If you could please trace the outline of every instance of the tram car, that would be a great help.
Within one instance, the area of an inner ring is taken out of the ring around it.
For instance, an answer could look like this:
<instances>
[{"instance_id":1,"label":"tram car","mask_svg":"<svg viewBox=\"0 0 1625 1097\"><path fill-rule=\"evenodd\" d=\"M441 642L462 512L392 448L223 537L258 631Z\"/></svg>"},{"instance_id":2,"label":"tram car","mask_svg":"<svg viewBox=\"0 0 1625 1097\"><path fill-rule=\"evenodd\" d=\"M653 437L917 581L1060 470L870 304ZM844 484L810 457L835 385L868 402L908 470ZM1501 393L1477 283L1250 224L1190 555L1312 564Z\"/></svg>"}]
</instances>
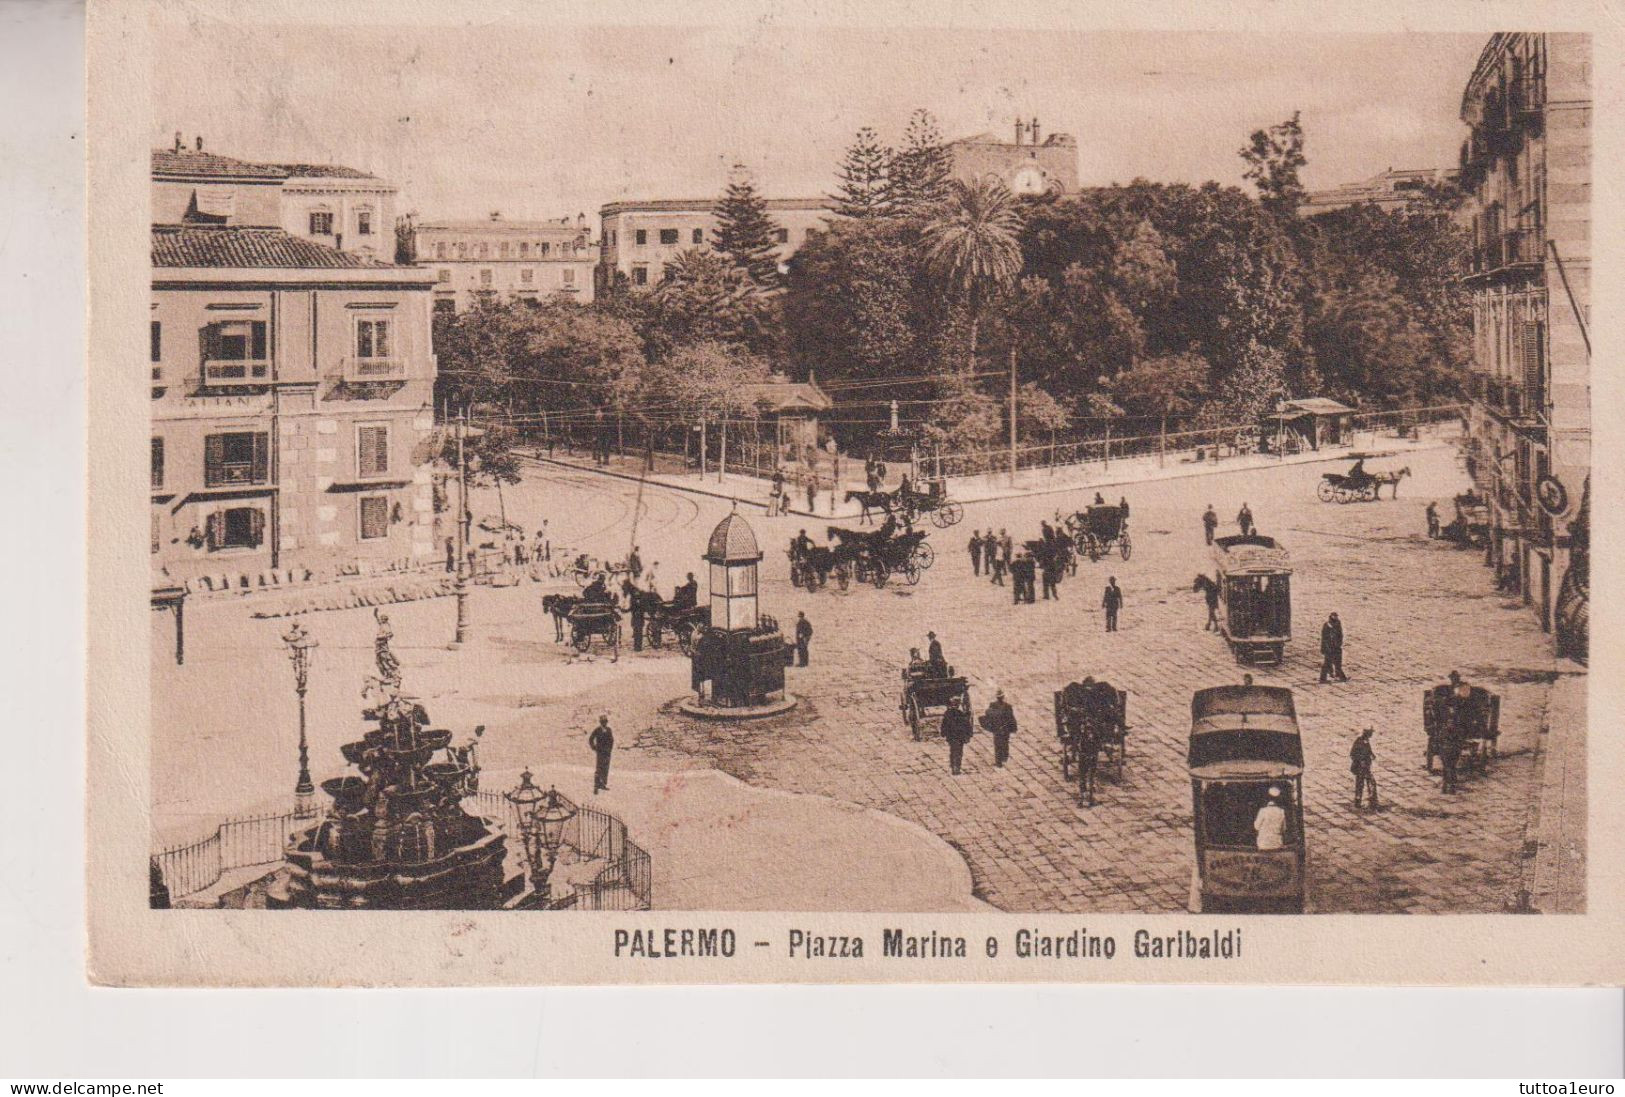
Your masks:
<instances>
[{"instance_id":1,"label":"tram car","mask_svg":"<svg viewBox=\"0 0 1625 1097\"><path fill-rule=\"evenodd\" d=\"M1290 555L1271 537L1252 534L1216 538L1213 547L1214 579L1220 594L1219 631L1239 662L1269 661L1279 665L1284 657L1284 648L1291 638Z\"/></svg>"},{"instance_id":2,"label":"tram car","mask_svg":"<svg viewBox=\"0 0 1625 1097\"><path fill-rule=\"evenodd\" d=\"M1194 692L1188 758L1193 800L1195 858L1192 909L1202 913L1302 913L1306 891L1306 842L1303 807L1303 751L1291 689L1245 685L1212 687Z\"/></svg>"}]
</instances>

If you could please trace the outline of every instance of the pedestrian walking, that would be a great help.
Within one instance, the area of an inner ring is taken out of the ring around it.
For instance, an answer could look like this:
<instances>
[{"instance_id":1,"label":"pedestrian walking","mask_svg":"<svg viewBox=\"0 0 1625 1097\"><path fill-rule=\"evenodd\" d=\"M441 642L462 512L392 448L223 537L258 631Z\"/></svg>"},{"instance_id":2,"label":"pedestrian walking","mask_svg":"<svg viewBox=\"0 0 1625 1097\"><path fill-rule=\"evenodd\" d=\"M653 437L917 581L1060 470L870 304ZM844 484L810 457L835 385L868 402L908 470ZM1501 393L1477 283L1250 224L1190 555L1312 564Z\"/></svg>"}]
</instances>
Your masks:
<instances>
[{"instance_id":1,"label":"pedestrian walking","mask_svg":"<svg viewBox=\"0 0 1625 1097\"><path fill-rule=\"evenodd\" d=\"M1211 503L1209 503L1202 517L1205 534L1205 542L1209 545L1213 544L1216 530L1219 523L1219 519Z\"/></svg>"},{"instance_id":2,"label":"pedestrian walking","mask_svg":"<svg viewBox=\"0 0 1625 1097\"><path fill-rule=\"evenodd\" d=\"M768 517L776 516L782 506L785 486L785 477L782 467L776 467L772 479L772 483L767 513Z\"/></svg>"},{"instance_id":3,"label":"pedestrian walking","mask_svg":"<svg viewBox=\"0 0 1625 1097\"><path fill-rule=\"evenodd\" d=\"M1343 627L1337 613L1331 612L1321 631L1321 650L1323 661L1319 679L1321 683L1327 682L1330 677L1334 676L1340 681L1348 681L1342 665L1344 640Z\"/></svg>"},{"instance_id":4,"label":"pedestrian walking","mask_svg":"<svg viewBox=\"0 0 1625 1097\"><path fill-rule=\"evenodd\" d=\"M1441 528L1440 520L1436 501L1431 501L1426 508L1427 535L1431 539L1436 539L1440 536Z\"/></svg>"},{"instance_id":5,"label":"pedestrian walking","mask_svg":"<svg viewBox=\"0 0 1625 1097\"><path fill-rule=\"evenodd\" d=\"M630 624L634 653L643 650L643 640L645 629L645 603L633 581L629 578L624 582L623 591L629 603Z\"/></svg>"},{"instance_id":6,"label":"pedestrian walking","mask_svg":"<svg viewBox=\"0 0 1625 1097\"><path fill-rule=\"evenodd\" d=\"M1005 570L1008 571L1013 558L1014 550L1014 541L1005 529L1001 528L999 532L999 548Z\"/></svg>"},{"instance_id":7,"label":"pedestrian walking","mask_svg":"<svg viewBox=\"0 0 1625 1097\"><path fill-rule=\"evenodd\" d=\"M950 702L949 706L942 719L941 727L943 736L949 746L949 758L951 773L956 776L961 773L965 746L969 741L973 733L973 728L970 713L966 710L964 698L956 696Z\"/></svg>"},{"instance_id":8,"label":"pedestrian walking","mask_svg":"<svg viewBox=\"0 0 1625 1097\"><path fill-rule=\"evenodd\" d=\"M990 576L990 582L1001 586L1005 585L1005 564L1000 554L998 541L991 527L983 537L982 552L983 558Z\"/></svg>"},{"instance_id":9,"label":"pedestrian walking","mask_svg":"<svg viewBox=\"0 0 1625 1097\"><path fill-rule=\"evenodd\" d=\"M1239 530L1243 536L1250 536L1254 528L1254 517L1247 503L1243 502L1236 519Z\"/></svg>"},{"instance_id":10,"label":"pedestrian walking","mask_svg":"<svg viewBox=\"0 0 1625 1097\"><path fill-rule=\"evenodd\" d=\"M795 627L795 643L799 667L807 667L809 663L809 647L813 634L813 627L806 618L804 611L799 611Z\"/></svg>"},{"instance_id":11,"label":"pedestrian walking","mask_svg":"<svg viewBox=\"0 0 1625 1097\"><path fill-rule=\"evenodd\" d=\"M807 509L809 514L815 514L816 497L818 492L819 480L817 473L813 470L809 475L806 487Z\"/></svg>"},{"instance_id":12,"label":"pedestrian walking","mask_svg":"<svg viewBox=\"0 0 1625 1097\"><path fill-rule=\"evenodd\" d=\"M973 569L973 575L980 577L983 546L981 534L979 530L972 532L968 547Z\"/></svg>"},{"instance_id":13,"label":"pedestrian walking","mask_svg":"<svg viewBox=\"0 0 1625 1097\"><path fill-rule=\"evenodd\" d=\"M1203 587L1204 597L1207 609L1207 618L1203 631L1219 630L1219 624L1217 613L1220 600L1220 586L1215 582L1208 582Z\"/></svg>"},{"instance_id":14,"label":"pedestrian walking","mask_svg":"<svg viewBox=\"0 0 1625 1097\"><path fill-rule=\"evenodd\" d=\"M1038 563L1040 567L1043 586L1043 596L1045 600L1058 600L1058 585L1060 581L1060 564L1055 552L1052 547Z\"/></svg>"},{"instance_id":15,"label":"pedestrian walking","mask_svg":"<svg viewBox=\"0 0 1625 1097\"><path fill-rule=\"evenodd\" d=\"M594 794L608 790L608 780L611 761L614 748L614 736L609 724L607 714L601 714L597 725L588 736L588 744L595 754Z\"/></svg>"},{"instance_id":16,"label":"pedestrian walking","mask_svg":"<svg viewBox=\"0 0 1625 1097\"><path fill-rule=\"evenodd\" d=\"M992 735L994 743L994 766L1001 769L1008 759L1010 739L1017 729L1017 725L1012 706L1006 701L1003 689L996 689L994 701L990 704L980 720L981 726Z\"/></svg>"},{"instance_id":17,"label":"pedestrian walking","mask_svg":"<svg viewBox=\"0 0 1625 1097\"><path fill-rule=\"evenodd\" d=\"M1367 727L1357 738L1350 749L1351 771L1355 779L1354 794L1354 808L1359 811L1363 794L1367 794L1369 806L1372 810L1378 810L1377 787L1372 771L1374 760L1374 753L1371 743L1375 728Z\"/></svg>"},{"instance_id":18,"label":"pedestrian walking","mask_svg":"<svg viewBox=\"0 0 1625 1097\"><path fill-rule=\"evenodd\" d=\"M1116 583L1115 576L1108 578L1108 583L1103 593L1102 605L1105 611L1106 625L1106 631L1111 632L1118 631L1118 615L1123 603L1123 593Z\"/></svg>"},{"instance_id":19,"label":"pedestrian walking","mask_svg":"<svg viewBox=\"0 0 1625 1097\"><path fill-rule=\"evenodd\" d=\"M635 544L628 557L627 565L631 576L634 580L641 578L643 570L643 566L639 549Z\"/></svg>"}]
</instances>

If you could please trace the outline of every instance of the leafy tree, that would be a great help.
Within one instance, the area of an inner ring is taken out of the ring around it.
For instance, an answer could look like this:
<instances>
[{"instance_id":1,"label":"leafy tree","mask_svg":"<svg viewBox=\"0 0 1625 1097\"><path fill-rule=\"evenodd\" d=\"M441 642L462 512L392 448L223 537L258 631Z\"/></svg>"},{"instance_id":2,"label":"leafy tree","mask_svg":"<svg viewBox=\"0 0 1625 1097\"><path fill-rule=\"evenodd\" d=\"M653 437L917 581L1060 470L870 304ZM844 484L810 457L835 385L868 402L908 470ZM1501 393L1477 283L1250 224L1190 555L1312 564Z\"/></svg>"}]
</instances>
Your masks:
<instances>
[{"instance_id":1,"label":"leafy tree","mask_svg":"<svg viewBox=\"0 0 1625 1097\"><path fill-rule=\"evenodd\" d=\"M1111 379L1110 390L1114 399L1130 414L1156 417L1162 419L1190 414L1205 400L1210 373L1210 365L1200 355L1184 352L1140 361Z\"/></svg>"},{"instance_id":2,"label":"leafy tree","mask_svg":"<svg viewBox=\"0 0 1625 1097\"><path fill-rule=\"evenodd\" d=\"M746 271L715 252L689 248L673 258L661 282L647 297L641 316L649 357L664 357L680 345L711 342L734 346L753 354L775 355L780 351L782 336L780 308L774 297L749 278Z\"/></svg>"},{"instance_id":3,"label":"leafy tree","mask_svg":"<svg viewBox=\"0 0 1625 1097\"><path fill-rule=\"evenodd\" d=\"M1248 167L1243 177L1255 183L1261 205L1281 217L1293 217L1305 194L1298 172L1307 163L1303 151L1304 141L1299 112L1295 111L1291 118L1266 130L1255 130L1246 146L1238 152Z\"/></svg>"},{"instance_id":4,"label":"leafy tree","mask_svg":"<svg viewBox=\"0 0 1625 1097\"><path fill-rule=\"evenodd\" d=\"M892 212L907 216L920 216L950 198L951 160L935 117L927 110L915 109L907 125L902 145L891 158L887 173L886 205Z\"/></svg>"},{"instance_id":5,"label":"leafy tree","mask_svg":"<svg viewBox=\"0 0 1625 1097\"><path fill-rule=\"evenodd\" d=\"M1001 181L985 179L969 185L959 180L950 181L947 200L934 208L921 233L927 270L948 292L963 302L967 311L968 337L965 368L975 372L978 328L983 307L990 296L1013 283L1021 270L1022 256L1019 242L1022 220L1016 201Z\"/></svg>"},{"instance_id":6,"label":"leafy tree","mask_svg":"<svg viewBox=\"0 0 1625 1097\"><path fill-rule=\"evenodd\" d=\"M886 213L888 194L888 164L892 158L891 151L882 146L875 131L869 127L863 127L857 133L836 173L840 181L834 198L836 211L840 216L858 219L874 218Z\"/></svg>"},{"instance_id":7,"label":"leafy tree","mask_svg":"<svg viewBox=\"0 0 1625 1097\"><path fill-rule=\"evenodd\" d=\"M1072 418L1066 406L1045 389L1032 381L1020 384L1018 392L1017 407L1018 438L1025 442L1041 441L1054 442L1056 435L1070 427Z\"/></svg>"},{"instance_id":8,"label":"leafy tree","mask_svg":"<svg viewBox=\"0 0 1625 1097\"><path fill-rule=\"evenodd\" d=\"M736 166L734 175L713 211L718 223L713 235L716 250L744 272L751 282L762 287L779 286L778 262L775 238L777 227L769 216L765 200L757 192L740 164Z\"/></svg>"}]
</instances>

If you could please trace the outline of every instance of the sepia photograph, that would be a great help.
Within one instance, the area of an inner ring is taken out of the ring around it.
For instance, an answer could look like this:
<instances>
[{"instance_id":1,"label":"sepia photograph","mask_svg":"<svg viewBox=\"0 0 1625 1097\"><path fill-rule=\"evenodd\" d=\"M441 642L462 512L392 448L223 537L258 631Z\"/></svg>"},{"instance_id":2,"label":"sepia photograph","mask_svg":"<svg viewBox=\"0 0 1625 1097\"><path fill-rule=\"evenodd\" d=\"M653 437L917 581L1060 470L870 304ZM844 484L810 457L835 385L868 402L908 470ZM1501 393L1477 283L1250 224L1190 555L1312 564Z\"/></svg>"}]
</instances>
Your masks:
<instances>
[{"instance_id":1,"label":"sepia photograph","mask_svg":"<svg viewBox=\"0 0 1625 1097\"><path fill-rule=\"evenodd\" d=\"M639 981L656 959L662 980L1239 979L1345 934L1332 963L1354 970L1362 927L1422 949L1464 915L1462 971L1498 933L1546 933L1539 948L1496 950L1507 981L1621 967L1595 936L1550 970L1565 928L1617 924L1618 872L1588 888L1593 38L1585 29L1201 29L744 20L631 22L486 11L176 3L99 8L107 48L92 52L91 122L109 127L91 189L119 184L118 221L90 247L119 324L92 334L92 388L117 405L120 445L92 430L92 494L117 510L117 572L91 572L93 600L138 607L144 565L151 601L117 664L144 681L147 715L108 748L135 760L118 845L92 950L126 958L151 936L267 941L230 964L179 950L95 966L95 980L214 984L488 982L525 939L586 942L523 963L567 981ZM313 933L355 943L385 929L468 944L435 970L285 945ZM149 553L142 545L131 431L150 436ZM147 313L144 367L126 328Z\"/></svg>"}]
</instances>

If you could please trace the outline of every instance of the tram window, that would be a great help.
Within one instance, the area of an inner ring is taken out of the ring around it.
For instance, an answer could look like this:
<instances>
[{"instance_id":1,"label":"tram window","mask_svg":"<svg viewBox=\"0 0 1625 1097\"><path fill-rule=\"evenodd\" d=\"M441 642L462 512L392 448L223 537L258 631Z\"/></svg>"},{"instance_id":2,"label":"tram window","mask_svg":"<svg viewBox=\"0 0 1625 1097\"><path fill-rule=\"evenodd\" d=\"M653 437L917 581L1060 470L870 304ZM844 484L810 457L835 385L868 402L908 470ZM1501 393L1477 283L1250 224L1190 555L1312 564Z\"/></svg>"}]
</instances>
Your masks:
<instances>
[{"instance_id":1,"label":"tram window","mask_svg":"<svg viewBox=\"0 0 1625 1097\"><path fill-rule=\"evenodd\" d=\"M1211 782L1203 790L1203 807L1207 845L1214 846L1257 848L1257 836L1253 825L1258 812L1269 800L1268 789L1274 787L1281 789L1281 805L1287 815L1287 824L1282 838L1289 844L1295 840L1290 787L1284 783L1277 785L1254 782Z\"/></svg>"}]
</instances>

